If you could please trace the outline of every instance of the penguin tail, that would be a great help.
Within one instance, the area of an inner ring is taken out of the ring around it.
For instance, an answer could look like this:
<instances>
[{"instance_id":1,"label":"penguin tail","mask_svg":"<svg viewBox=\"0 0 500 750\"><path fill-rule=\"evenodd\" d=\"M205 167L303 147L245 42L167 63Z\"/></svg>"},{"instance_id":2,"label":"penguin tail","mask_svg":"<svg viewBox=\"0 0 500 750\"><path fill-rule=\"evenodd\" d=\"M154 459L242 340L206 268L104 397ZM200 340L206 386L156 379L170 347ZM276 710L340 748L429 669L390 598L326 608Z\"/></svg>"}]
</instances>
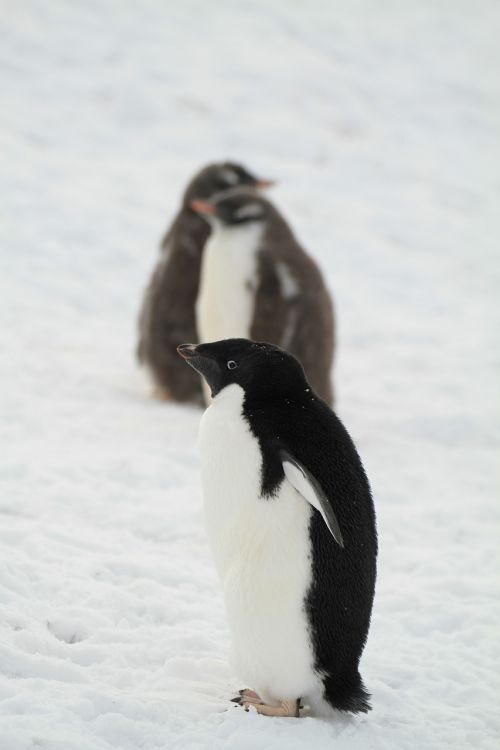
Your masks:
<instances>
[{"instance_id":1,"label":"penguin tail","mask_svg":"<svg viewBox=\"0 0 500 750\"><path fill-rule=\"evenodd\" d=\"M324 680L324 697L329 704L336 710L354 713L365 713L371 710L370 699L370 694L366 689L358 671L348 676L343 676L341 680L337 677L327 676Z\"/></svg>"}]
</instances>

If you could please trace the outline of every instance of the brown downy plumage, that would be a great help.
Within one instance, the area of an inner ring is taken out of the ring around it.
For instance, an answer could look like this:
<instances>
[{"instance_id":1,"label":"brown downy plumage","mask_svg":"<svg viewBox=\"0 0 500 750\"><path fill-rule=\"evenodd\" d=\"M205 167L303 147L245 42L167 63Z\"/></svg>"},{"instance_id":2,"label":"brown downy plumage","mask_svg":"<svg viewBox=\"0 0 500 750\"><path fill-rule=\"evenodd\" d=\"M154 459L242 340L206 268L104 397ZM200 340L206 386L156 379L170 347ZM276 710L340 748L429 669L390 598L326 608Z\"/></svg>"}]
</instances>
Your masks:
<instances>
[{"instance_id":1,"label":"brown downy plumage","mask_svg":"<svg viewBox=\"0 0 500 750\"><path fill-rule=\"evenodd\" d=\"M190 182L184 194L181 208L161 244L161 254L145 293L139 318L139 336L137 355L140 362L148 367L156 387L157 395L168 400L202 402L200 379L196 373L185 368L176 351L178 344L187 341L198 342L196 327L195 304L198 292L201 260L203 249L210 232L209 225L189 206L194 199L209 199L218 193L238 185L265 187L271 183L256 178L238 163L224 162L209 165L200 171Z\"/></svg>"},{"instance_id":2,"label":"brown downy plumage","mask_svg":"<svg viewBox=\"0 0 500 750\"><path fill-rule=\"evenodd\" d=\"M191 205L212 225L212 233L206 247L197 309L199 334L203 342L232 337L242 337L276 344L289 351L299 359L315 392L331 406L334 400L331 382L331 371L334 349L334 318L331 298L317 264L302 248L284 218L268 200L246 188L235 188L211 201L196 201ZM244 324L230 307L246 296L254 298L247 307L250 312L249 318ZM227 294L220 294L220 281L227 262ZM238 266L244 269L240 275Z\"/></svg>"}]
</instances>

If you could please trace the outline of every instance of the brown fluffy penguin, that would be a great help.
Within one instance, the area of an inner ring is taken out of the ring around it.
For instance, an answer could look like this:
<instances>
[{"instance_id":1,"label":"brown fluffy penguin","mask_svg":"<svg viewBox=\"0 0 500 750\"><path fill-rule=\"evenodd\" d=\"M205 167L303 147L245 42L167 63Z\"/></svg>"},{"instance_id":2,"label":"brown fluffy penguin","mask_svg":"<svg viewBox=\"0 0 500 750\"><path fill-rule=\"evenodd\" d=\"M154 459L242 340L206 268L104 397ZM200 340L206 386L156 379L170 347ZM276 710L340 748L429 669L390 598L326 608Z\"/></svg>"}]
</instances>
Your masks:
<instances>
[{"instance_id":1,"label":"brown fluffy penguin","mask_svg":"<svg viewBox=\"0 0 500 750\"><path fill-rule=\"evenodd\" d=\"M315 392L331 406L333 402L331 375L334 346L334 323L332 302L318 266L300 245L284 218L270 202L254 191L243 187L230 190L210 201L195 200L190 204L213 228L204 251L198 299L196 305L197 326L200 341L204 342L239 337L276 344L292 353L302 363L309 381Z\"/></svg>"},{"instance_id":2,"label":"brown fluffy penguin","mask_svg":"<svg viewBox=\"0 0 500 750\"><path fill-rule=\"evenodd\" d=\"M145 292L139 319L139 338L137 353L139 361L149 369L156 387L157 395L164 399L201 402L202 396L200 379L196 372L186 369L176 353L176 346L187 340L195 342L199 340L196 329L195 304L198 292L201 260L203 249L210 232L210 227L191 207L192 200L209 199L219 192L241 185L260 188L269 186L272 182L258 179L239 164L228 162L209 164L194 176L184 193L181 208L161 244L161 254Z\"/></svg>"}]
</instances>

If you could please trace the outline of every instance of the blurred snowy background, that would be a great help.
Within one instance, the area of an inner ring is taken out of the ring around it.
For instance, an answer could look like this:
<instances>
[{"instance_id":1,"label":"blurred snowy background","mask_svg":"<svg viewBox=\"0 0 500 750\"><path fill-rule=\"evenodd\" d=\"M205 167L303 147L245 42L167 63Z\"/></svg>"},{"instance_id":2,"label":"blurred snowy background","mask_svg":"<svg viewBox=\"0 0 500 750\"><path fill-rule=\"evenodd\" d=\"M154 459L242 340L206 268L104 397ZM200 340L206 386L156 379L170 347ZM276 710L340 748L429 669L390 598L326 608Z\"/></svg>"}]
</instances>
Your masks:
<instances>
[{"instance_id":1,"label":"blurred snowy background","mask_svg":"<svg viewBox=\"0 0 500 750\"><path fill-rule=\"evenodd\" d=\"M0 401L0 745L3 750L217 749L380 748L496 748L498 740L500 599L498 541L499 382L500 6L495 0L398 2L386 0L219 2L5 0L1 4ZM228 637L220 594L201 522L201 495L196 439L200 411L152 401L147 380L134 363L136 313L160 241L187 179L206 161L229 157L280 183L271 195L324 270L336 301L340 336L337 365L338 411L358 444L374 489L381 545L378 591L362 672L373 695L374 712L362 718L278 720L246 714L226 702L240 684L227 666Z\"/></svg>"}]
</instances>

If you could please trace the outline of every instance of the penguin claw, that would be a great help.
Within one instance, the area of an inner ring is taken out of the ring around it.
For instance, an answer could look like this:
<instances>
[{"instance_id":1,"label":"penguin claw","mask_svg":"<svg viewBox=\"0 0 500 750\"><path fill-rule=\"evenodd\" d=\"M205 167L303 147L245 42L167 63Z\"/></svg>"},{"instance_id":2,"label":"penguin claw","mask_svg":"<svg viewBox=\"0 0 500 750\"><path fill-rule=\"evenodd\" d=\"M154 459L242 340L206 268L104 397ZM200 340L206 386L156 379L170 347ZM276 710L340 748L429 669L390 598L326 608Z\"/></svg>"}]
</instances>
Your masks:
<instances>
[{"instance_id":1,"label":"penguin claw","mask_svg":"<svg viewBox=\"0 0 500 750\"><path fill-rule=\"evenodd\" d=\"M263 704L261 697L254 691L250 689L242 689L238 691L239 695L229 700L230 701L245 708L246 711L248 711L248 706L251 706Z\"/></svg>"},{"instance_id":2,"label":"penguin claw","mask_svg":"<svg viewBox=\"0 0 500 750\"><path fill-rule=\"evenodd\" d=\"M259 695L255 691L251 689L246 688L238 691L240 696L243 698L247 698L251 701L257 701L262 702L262 700Z\"/></svg>"}]
</instances>

